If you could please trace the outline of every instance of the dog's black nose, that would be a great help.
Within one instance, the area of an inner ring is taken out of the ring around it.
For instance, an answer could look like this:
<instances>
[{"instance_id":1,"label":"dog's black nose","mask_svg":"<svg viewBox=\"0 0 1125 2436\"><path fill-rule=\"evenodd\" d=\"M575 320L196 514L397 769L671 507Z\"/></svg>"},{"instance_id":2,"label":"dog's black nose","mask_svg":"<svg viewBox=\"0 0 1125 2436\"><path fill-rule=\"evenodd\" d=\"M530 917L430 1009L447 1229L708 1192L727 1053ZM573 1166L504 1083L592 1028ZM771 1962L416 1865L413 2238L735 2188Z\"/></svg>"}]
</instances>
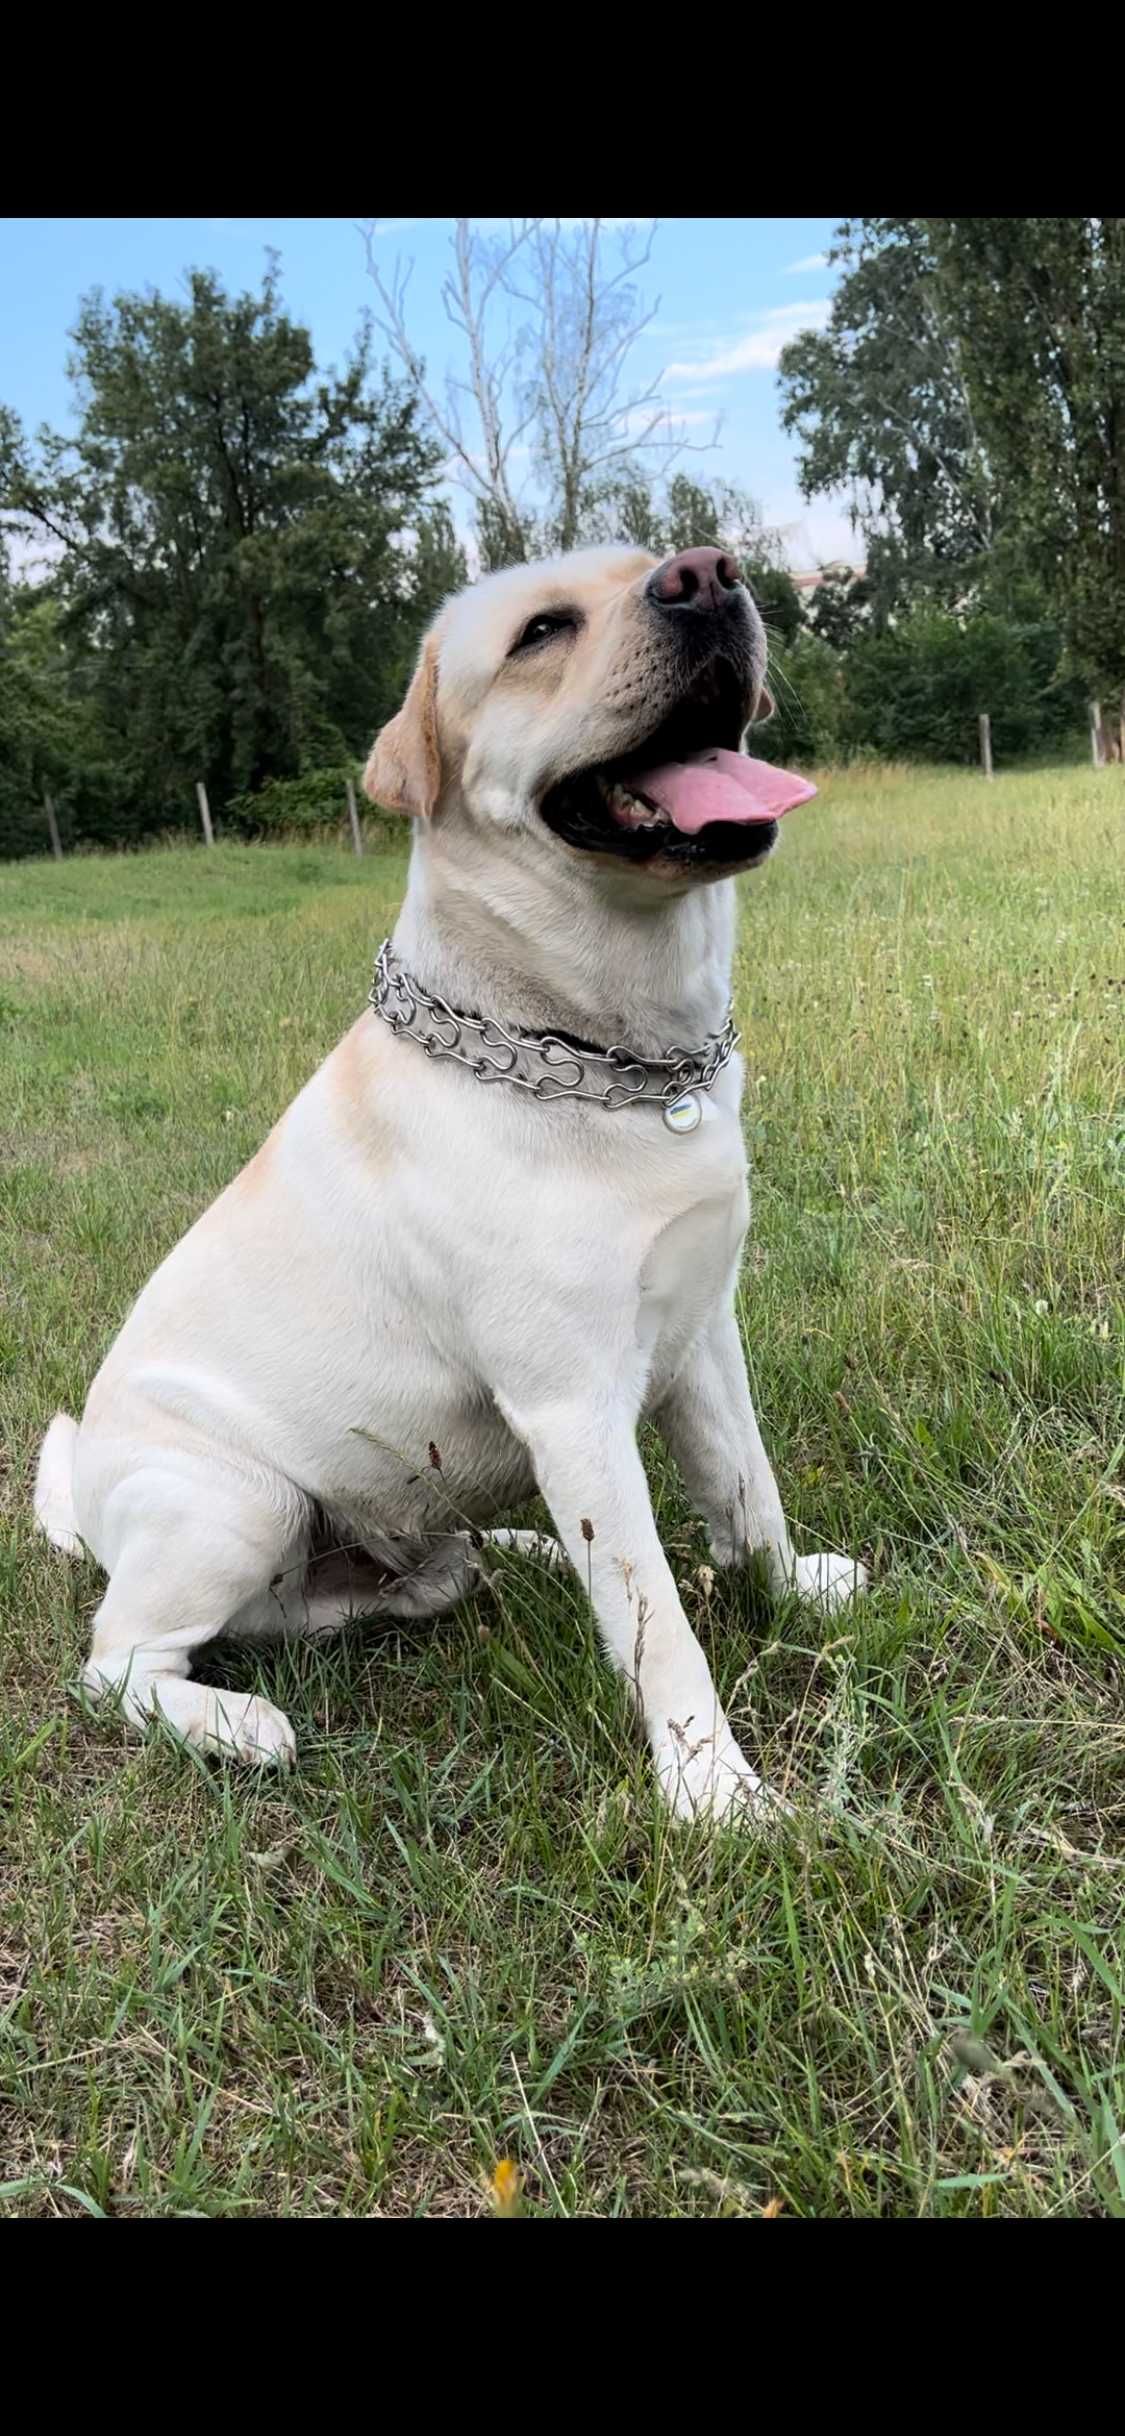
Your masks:
<instances>
[{"instance_id":1,"label":"dog's black nose","mask_svg":"<svg viewBox=\"0 0 1125 2436\"><path fill-rule=\"evenodd\" d=\"M684 550L669 558L651 574L646 585L646 593L658 606L680 610L711 611L724 605L741 581L740 569L735 558L715 547L708 546Z\"/></svg>"}]
</instances>

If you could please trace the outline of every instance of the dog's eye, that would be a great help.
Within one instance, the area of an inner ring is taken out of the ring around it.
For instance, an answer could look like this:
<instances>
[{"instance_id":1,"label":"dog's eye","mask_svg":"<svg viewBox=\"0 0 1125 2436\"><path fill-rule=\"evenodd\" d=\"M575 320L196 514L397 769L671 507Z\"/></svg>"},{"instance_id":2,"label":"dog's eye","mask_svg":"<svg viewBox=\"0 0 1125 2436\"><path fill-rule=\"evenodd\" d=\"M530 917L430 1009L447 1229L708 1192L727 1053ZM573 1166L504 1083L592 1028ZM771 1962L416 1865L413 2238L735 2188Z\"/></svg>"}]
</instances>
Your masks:
<instances>
[{"instance_id":1,"label":"dog's eye","mask_svg":"<svg viewBox=\"0 0 1125 2436\"><path fill-rule=\"evenodd\" d=\"M511 647L508 656L514 656L543 643L562 632L576 630L578 621L574 614L568 610L548 613L541 613L532 618L520 633Z\"/></svg>"}]
</instances>

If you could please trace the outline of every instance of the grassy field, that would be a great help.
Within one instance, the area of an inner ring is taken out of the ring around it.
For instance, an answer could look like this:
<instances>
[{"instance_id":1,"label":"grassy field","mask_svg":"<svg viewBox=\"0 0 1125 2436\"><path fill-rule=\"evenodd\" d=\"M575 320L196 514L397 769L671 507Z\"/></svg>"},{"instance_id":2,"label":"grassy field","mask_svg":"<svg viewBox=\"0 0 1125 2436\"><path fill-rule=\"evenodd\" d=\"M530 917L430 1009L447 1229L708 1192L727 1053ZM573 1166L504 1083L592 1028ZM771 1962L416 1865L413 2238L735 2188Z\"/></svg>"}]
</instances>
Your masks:
<instances>
[{"instance_id":1,"label":"grassy field","mask_svg":"<svg viewBox=\"0 0 1125 2436\"><path fill-rule=\"evenodd\" d=\"M441 1626L352 1634L329 1648L214 1654L212 1679L261 1688L295 1720L302 1762L285 1782L228 1773L84 1715L73 1690L100 1578L32 1537L27 1502L37 1439L57 1404L78 1412L93 1369L150 1268L242 1162L364 1000L371 954L398 901L404 862L316 848L202 848L0 871L0 1432L6 1452L0 1585L0 2212L37 2215L487 2214L496 2161L516 2161L527 2215L1125 2215L1125 1631L1120 1300L1125 1199L1123 773L885 774L831 780L746 896L738 979L756 1208L742 1308L759 1408L800 1544L848 1547L873 1565L873 1595L837 1629L707 1573L702 1535L652 1451L661 1528L741 1739L798 1811L773 1843L672 1830L658 1810L627 1705L596 1654L582 1595L512 1559L489 1596Z\"/></svg>"}]
</instances>

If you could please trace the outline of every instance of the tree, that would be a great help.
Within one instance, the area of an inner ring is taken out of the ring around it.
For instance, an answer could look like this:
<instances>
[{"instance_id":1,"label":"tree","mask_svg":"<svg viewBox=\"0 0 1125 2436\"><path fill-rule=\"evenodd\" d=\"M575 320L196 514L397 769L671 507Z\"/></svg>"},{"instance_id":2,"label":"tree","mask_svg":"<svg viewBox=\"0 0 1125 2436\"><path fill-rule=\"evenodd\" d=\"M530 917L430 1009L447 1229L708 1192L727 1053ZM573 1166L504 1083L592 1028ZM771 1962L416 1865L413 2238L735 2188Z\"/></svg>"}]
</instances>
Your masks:
<instances>
[{"instance_id":1,"label":"tree","mask_svg":"<svg viewBox=\"0 0 1125 2436\"><path fill-rule=\"evenodd\" d=\"M1125 218L934 219L925 224L938 270L943 311L956 321L974 411L1022 560L1037 576L1063 627L1069 665L1085 679L1091 692L1111 696L1118 706L1125 743Z\"/></svg>"},{"instance_id":2,"label":"tree","mask_svg":"<svg viewBox=\"0 0 1125 2436\"><path fill-rule=\"evenodd\" d=\"M426 521L439 453L420 431L414 397L371 367L371 330L363 328L343 375L317 375L309 333L284 312L273 262L257 294L229 297L211 273L192 272L185 304L156 295L89 296L79 311L71 367L82 405L75 440L44 432L33 451L8 417L0 436L3 520L55 554L49 582L73 689L92 698L114 759L118 788L145 826L158 826L191 799L194 779L203 775L220 807L228 793L360 748L391 707L433 584L434 557L451 557L449 521Z\"/></svg>"},{"instance_id":3,"label":"tree","mask_svg":"<svg viewBox=\"0 0 1125 2436\"><path fill-rule=\"evenodd\" d=\"M450 508L445 500L437 500L420 521L408 568L408 596L413 619L419 630L429 624L445 600L464 587L468 579L465 552L457 537Z\"/></svg>"},{"instance_id":4,"label":"tree","mask_svg":"<svg viewBox=\"0 0 1125 2436\"><path fill-rule=\"evenodd\" d=\"M107 810L111 780L108 750L96 703L74 682L57 603L41 587L0 581L0 856L47 851L44 796L49 789L64 836L99 834Z\"/></svg>"},{"instance_id":5,"label":"tree","mask_svg":"<svg viewBox=\"0 0 1125 2436\"><path fill-rule=\"evenodd\" d=\"M598 528L606 501L630 485L643 493L651 473L664 473L685 444L661 392L659 379L630 386L627 359L657 308L646 308L634 283L650 256L653 230L623 232L614 268L606 225L596 218L569 224L553 218L513 221L503 237L479 231L469 219L457 220L452 241L452 267L441 289L445 313L464 347L464 366L440 388L430 380L407 323L408 263L386 276L379 265L374 223L365 229L368 267L380 302L380 324L420 398L431 430L473 503L481 559L488 568L575 546ZM519 473L525 462L536 487L532 491Z\"/></svg>"},{"instance_id":6,"label":"tree","mask_svg":"<svg viewBox=\"0 0 1125 2436\"><path fill-rule=\"evenodd\" d=\"M809 610L808 621L811 632L836 651L845 651L868 624L872 587L865 578L843 579L831 576L818 585Z\"/></svg>"},{"instance_id":7,"label":"tree","mask_svg":"<svg viewBox=\"0 0 1125 2436\"><path fill-rule=\"evenodd\" d=\"M1036 585L1038 621L1057 622L1067 671L1118 705L1125 732L1125 219L1010 217L844 222L831 258L845 266L826 333L802 335L783 352L784 423L801 441L800 479L806 494L849 485L865 531L874 625L919 595L1025 622L1028 583Z\"/></svg>"},{"instance_id":8,"label":"tree","mask_svg":"<svg viewBox=\"0 0 1125 2436\"><path fill-rule=\"evenodd\" d=\"M977 762L979 713L989 712L994 752L1001 761L1058 748L1082 731L1081 691L1057 675L1061 639L1058 629L1041 618L1026 625L982 607L967 620L932 604L920 603L884 632L862 635L840 659L846 694L845 737L849 746L900 760Z\"/></svg>"},{"instance_id":9,"label":"tree","mask_svg":"<svg viewBox=\"0 0 1125 2436\"><path fill-rule=\"evenodd\" d=\"M963 332L941 277L929 223L921 220L861 219L842 223L828 260L843 267L825 332L803 332L784 349L780 361L784 427L799 439L799 481L805 497L840 489L850 493L854 520L864 532L874 620L880 625L899 601L923 589L950 600L965 592L996 545L999 518L996 475L980 436L964 357Z\"/></svg>"},{"instance_id":10,"label":"tree","mask_svg":"<svg viewBox=\"0 0 1125 2436\"><path fill-rule=\"evenodd\" d=\"M420 636L436 616L445 601L464 587L470 578L465 552L458 538L448 502L438 498L417 520L416 530L399 556L397 618L397 643L388 643L387 655L378 673L381 692L391 710L397 707L412 674ZM374 721L364 721L360 739L365 753L371 730L388 713L382 710Z\"/></svg>"}]
</instances>

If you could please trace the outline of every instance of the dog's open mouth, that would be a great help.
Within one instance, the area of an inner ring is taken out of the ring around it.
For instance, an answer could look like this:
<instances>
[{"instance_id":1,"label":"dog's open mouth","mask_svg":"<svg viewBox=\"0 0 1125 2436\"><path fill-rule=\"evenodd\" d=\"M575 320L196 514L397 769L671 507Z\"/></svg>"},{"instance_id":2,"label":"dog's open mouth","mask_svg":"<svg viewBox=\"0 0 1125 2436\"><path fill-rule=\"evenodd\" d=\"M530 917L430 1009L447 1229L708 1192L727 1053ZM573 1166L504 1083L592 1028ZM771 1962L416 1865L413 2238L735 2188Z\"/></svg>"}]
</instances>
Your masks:
<instances>
[{"instance_id":1,"label":"dog's open mouth","mask_svg":"<svg viewBox=\"0 0 1125 2436\"><path fill-rule=\"evenodd\" d=\"M633 863L661 862L661 867L713 872L750 867L765 856L775 842L779 817L817 791L808 781L742 754L739 747L747 715L744 677L731 662L710 660L679 704L641 745L621 758L568 776L545 793L540 809L546 823L566 844L581 850L613 854Z\"/></svg>"}]
</instances>

